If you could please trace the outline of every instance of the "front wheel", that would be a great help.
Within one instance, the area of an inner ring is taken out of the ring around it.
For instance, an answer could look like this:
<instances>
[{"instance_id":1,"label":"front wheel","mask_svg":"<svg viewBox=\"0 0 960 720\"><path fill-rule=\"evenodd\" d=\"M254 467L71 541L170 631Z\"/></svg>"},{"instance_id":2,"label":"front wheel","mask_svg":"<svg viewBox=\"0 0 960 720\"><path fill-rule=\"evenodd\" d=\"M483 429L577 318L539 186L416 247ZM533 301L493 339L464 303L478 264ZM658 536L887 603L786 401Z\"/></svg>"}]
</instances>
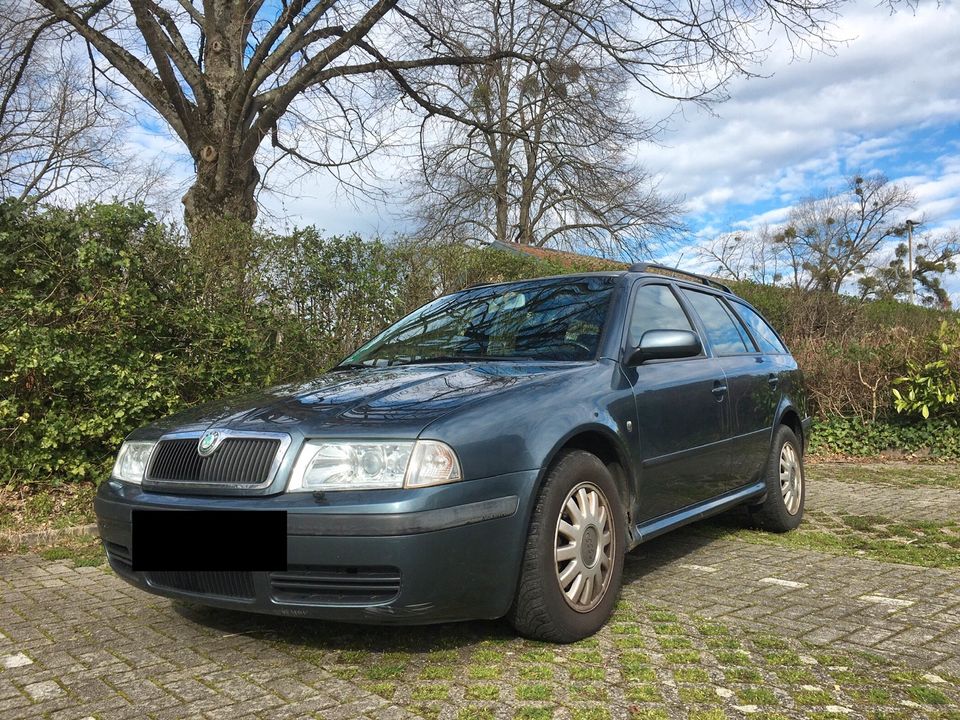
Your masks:
<instances>
[{"instance_id":1,"label":"front wheel","mask_svg":"<svg viewBox=\"0 0 960 720\"><path fill-rule=\"evenodd\" d=\"M774 434L766 470L767 493L763 503L750 508L752 521L763 529L775 532L786 532L794 529L800 524L803 514L805 499L805 476L802 454L802 447L794 432L788 426L780 425Z\"/></svg>"},{"instance_id":2,"label":"front wheel","mask_svg":"<svg viewBox=\"0 0 960 720\"><path fill-rule=\"evenodd\" d=\"M550 471L538 498L532 519L517 591L509 619L519 633L535 639L556 642L571 642L585 638L600 629L612 613L621 586L625 546L625 516L617 489L609 470L597 457L587 452L578 450L564 453Z\"/></svg>"}]
</instances>

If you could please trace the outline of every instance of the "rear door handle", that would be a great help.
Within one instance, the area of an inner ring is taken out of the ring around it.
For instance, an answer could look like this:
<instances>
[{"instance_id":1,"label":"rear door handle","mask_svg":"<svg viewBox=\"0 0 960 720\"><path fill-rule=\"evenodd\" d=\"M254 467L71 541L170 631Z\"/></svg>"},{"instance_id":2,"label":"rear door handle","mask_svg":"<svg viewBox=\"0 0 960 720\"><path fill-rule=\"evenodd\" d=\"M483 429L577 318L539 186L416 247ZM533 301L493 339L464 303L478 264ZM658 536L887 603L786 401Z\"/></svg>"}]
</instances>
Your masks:
<instances>
[{"instance_id":1,"label":"rear door handle","mask_svg":"<svg viewBox=\"0 0 960 720\"><path fill-rule=\"evenodd\" d=\"M727 385L719 381L715 381L713 387L712 392L719 402L721 401L725 395L727 391Z\"/></svg>"},{"instance_id":2,"label":"rear door handle","mask_svg":"<svg viewBox=\"0 0 960 720\"><path fill-rule=\"evenodd\" d=\"M779 383L779 376L773 373L768 374L768 383L771 389L776 389Z\"/></svg>"}]
</instances>

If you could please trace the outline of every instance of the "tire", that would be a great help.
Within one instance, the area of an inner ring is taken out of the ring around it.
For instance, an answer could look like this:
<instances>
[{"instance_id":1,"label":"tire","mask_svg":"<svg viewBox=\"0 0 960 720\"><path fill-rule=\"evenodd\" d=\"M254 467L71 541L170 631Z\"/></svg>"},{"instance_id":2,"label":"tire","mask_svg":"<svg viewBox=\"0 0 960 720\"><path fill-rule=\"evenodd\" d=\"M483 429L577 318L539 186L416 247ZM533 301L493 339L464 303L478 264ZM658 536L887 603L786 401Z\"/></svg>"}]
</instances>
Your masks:
<instances>
[{"instance_id":1,"label":"tire","mask_svg":"<svg viewBox=\"0 0 960 720\"><path fill-rule=\"evenodd\" d=\"M598 631L611 616L619 594L622 580L626 534L625 513L611 473L599 458L585 451L574 450L563 453L550 470L537 499L530 525L517 591L508 618L517 632L529 638L567 644L587 637ZM581 513L579 520L573 513Z\"/></svg>"},{"instance_id":2,"label":"tire","mask_svg":"<svg viewBox=\"0 0 960 720\"><path fill-rule=\"evenodd\" d=\"M765 473L767 491L764 501L758 505L750 507L751 519L754 524L765 530L781 533L795 529L801 523L805 501L805 473L803 463L802 446L792 429L781 424L774 433Z\"/></svg>"}]
</instances>

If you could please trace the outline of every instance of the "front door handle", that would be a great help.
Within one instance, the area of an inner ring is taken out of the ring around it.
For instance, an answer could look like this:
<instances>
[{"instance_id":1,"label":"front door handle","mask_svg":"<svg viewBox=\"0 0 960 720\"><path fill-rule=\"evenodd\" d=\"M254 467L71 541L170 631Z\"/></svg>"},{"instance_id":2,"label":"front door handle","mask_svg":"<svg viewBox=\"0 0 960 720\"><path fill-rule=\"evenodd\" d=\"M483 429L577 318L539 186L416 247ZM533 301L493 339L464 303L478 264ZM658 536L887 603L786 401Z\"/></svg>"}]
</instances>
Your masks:
<instances>
[{"instance_id":1,"label":"front door handle","mask_svg":"<svg viewBox=\"0 0 960 720\"><path fill-rule=\"evenodd\" d=\"M728 389L726 384L720 381L715 381L712 391L713 394L718 401L722 401Z\"/></svg>"},{"instance_id":2,"label":"front door handle","mask_svg":"<svg viewBox=\"0 0 960 720\"><path fill-rule=\"evenodd\" d=\"M774 373L770 373L768 376L768 383L771 389L776 389L779 383L779 379L778 375Z\"/></svg>"}]
</instances>

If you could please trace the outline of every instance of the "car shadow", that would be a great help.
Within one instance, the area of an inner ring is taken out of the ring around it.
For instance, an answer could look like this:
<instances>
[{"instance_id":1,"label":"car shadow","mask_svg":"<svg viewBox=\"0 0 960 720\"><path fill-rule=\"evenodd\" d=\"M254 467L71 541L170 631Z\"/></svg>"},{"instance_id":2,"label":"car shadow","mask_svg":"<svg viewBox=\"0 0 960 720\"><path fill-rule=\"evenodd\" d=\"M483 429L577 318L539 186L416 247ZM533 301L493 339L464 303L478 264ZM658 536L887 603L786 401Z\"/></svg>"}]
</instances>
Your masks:
<instances>
[{"instance_id":1,"label":"car shadow","mask_svg":"<svg viewBox=\"0 0 960 720\"><path fill-rule=\"evenodd\" d=\"M243 635L283 643L290 646L331 651L348 650L419 653L470 646L486 641L507 641L517 636L506 620L469 621L426 625L371 625L302 618L289 618L208 607L182 601L173 601L172 605L175 612L184 619L226 635ZM646 576L672 563L679 562L714 541L710 529L735 526L739 520L728 513L723 516L695 523L646 542L627 554L624 567L623 588L636 588L642 597L642 584Z\"/></svg>"},{"instance_id":2,"label":"car shadow","mask_svg":"<svg viewBox=\"0 0 960 720\"><path fill-rule=\"evenodd\" d=\"M623 582L624 588L641 583L648 574L661 570L664 566L682 561L688 556L715 542L717 531L746 527L746 517L741 517L739 513L732 511L669 532L643 543L626 555Z\"/></svg>"},{"instance_id":3,"label":"car shadow","mask_svg":"<svg viewBox=\"0 0 960 720\"><path fill-rule=\"evenodd\" d=\"M289 618L208 607L178 600L172 602L173 610L184 619L227 635L243 635L293 646L333 651L342 650L363 650L381 652L425 653L474 645L485 640L507 640L515 636L512 630L504 620L483 620L423 625L392 625L351 623L305 618Z\"/></svg>"}]
</instances>

